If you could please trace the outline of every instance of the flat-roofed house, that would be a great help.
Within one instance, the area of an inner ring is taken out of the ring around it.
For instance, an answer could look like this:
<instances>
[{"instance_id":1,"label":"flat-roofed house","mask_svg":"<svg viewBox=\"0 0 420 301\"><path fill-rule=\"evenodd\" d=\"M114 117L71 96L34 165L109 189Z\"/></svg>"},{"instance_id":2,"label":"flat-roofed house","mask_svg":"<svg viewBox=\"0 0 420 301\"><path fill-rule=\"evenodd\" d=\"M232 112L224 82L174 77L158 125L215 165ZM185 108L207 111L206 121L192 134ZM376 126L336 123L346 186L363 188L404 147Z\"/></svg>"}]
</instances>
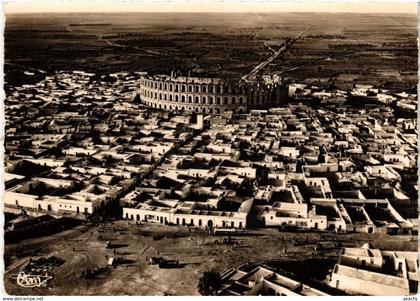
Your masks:
<instances>
[{"instance_id":1,"label":"flat-roofed house","mask_svg":"<svg viewBox=\"0 0 420 301\"><path fill-rule=\"evenodd\" d=\"M273 296L328 296L328 294L319 290L302 283L284 275L275 272L265 267L258 266L248 272L241 269L232 269L222 274L222 288L217 295L244 296L254 296L258 295Z\"/></svg>"}]
</instances>

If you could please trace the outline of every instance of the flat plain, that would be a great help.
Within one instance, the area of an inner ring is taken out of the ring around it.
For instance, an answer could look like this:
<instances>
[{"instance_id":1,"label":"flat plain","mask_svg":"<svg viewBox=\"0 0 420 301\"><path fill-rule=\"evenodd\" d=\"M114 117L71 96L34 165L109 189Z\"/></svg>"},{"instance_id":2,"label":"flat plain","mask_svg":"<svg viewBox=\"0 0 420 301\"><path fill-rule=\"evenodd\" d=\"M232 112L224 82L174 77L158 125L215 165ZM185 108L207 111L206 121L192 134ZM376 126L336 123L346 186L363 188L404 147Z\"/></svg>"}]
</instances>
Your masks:
<instances>
[{"instance_id":1,"label":"flat plain","mask_svg":"<svg viewBox=\"0 0 420 301\"><path fill-rule=\"evenodd\" d=\"M96 73L105 73L125 71L146 71L152 74L169 74L173 71L180 71L183 75L226 77L239 77L247 73L259 63L267 58L284 43L309 28L296 42L266 67L269 74L278 74L288 80L299 82L333 84L340 88L345 88L354 83L375 84L392 89L413 89L417 81L417 19L415 15L302 13L240 13L236 14L146 13L84 14L22 14L8 15L6 19L5 40L6 80L11 83L30 79L22 75L22 69L30 68L38 69L50 73L59 70L83 70Z\"/></svg>"}]
</instances>

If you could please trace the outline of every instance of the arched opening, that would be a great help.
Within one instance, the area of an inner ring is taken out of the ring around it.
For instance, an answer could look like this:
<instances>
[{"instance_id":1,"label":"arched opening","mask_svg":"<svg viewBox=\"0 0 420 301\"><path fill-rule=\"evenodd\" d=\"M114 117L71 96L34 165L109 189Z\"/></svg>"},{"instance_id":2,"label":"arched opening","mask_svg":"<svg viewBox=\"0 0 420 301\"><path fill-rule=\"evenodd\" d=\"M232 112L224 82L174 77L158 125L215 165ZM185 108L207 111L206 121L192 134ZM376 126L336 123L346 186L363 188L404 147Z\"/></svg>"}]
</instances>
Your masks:
<instances>
[{"instance_id":1,"label":"arched opening","mask_svg":"<svg viewBox=\"0 0 420 301\"><path fill-rule=\"evenodd\" d=\"M47 209L48 211L52 211L52 208L51 204L48 204Z\"/></svg>"},{"instance_id":2,"label":"arched opening","mask_svg":"<svg viewBox=\"0 0 420 301\"><path fill-rule=\"evenodd\" d=\"M369 227L368 229L368 233L371 234L372 234L374 230L373 227Z\"/></svg>"},{"instance_id":3,"label":"arched opening","mask_svg":"<svg viewBox=\"0 0 420 301\"><path fill-rule=\"evenodd\" d=\"M136 221L140 221L140 215L138 213L136 216Z\"/></svg>"},{"instance_id":4,"label":"arched opening","mask_svg":"<svg viewBox=\"0 0 420 301\"><path fill-rule=\"evenodd\" d=\"M208 220L207 225L209 228L213 228L213 221L212 220Z\"/></svg>"}]
</instances>

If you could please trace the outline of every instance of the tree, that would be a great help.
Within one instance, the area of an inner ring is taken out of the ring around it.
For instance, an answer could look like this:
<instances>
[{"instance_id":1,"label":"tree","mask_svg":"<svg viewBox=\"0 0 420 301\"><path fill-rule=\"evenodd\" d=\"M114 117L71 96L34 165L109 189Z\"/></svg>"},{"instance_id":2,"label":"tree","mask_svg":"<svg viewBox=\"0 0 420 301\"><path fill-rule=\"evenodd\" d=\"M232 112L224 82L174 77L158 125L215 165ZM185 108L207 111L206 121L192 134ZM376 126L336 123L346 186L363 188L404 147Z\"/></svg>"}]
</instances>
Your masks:
<instances>
[{"instance_id":1,"label":"tree","mask_svg":"<svg viewBox=\"0 0 420 301\"><path fill-rule=\"evenodd\" d=\"M214 271L208 271L203 273L203 275L199 280L198 285L197 287L200 294L206 296L213 296L217 295L218 291L221 289L222 283L221 277L219 273Z\"/></svg>"}]
</instances>

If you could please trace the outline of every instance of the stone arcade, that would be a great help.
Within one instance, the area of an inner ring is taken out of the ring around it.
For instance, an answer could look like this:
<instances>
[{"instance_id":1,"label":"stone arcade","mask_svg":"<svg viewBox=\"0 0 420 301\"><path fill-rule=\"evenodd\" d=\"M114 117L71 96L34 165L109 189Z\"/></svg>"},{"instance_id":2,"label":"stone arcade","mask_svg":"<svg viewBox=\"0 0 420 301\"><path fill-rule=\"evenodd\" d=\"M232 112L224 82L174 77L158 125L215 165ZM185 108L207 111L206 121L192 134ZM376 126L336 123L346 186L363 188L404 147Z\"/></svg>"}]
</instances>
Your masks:
<instances>
[{"instance_id":1,"label":"stone arcade","mask_svg":"<svg viewBox=\"0 0 420 301\"><path fill-rule=\"evenodd\" d=\"M200 113L218 114L227 111L232 111L236 113L244 113L251 109L269 108L275 106L286 103L288 95L288 90L287 85L272 81L269 83L266 81L262 81L250 83L236 79L206 78L184 77L174 77L163 75L150 76L145 75L141 77L140 98L143 103L151 107L166 110L183 111L193 111Z\"/></svg>"}]
</instances>

